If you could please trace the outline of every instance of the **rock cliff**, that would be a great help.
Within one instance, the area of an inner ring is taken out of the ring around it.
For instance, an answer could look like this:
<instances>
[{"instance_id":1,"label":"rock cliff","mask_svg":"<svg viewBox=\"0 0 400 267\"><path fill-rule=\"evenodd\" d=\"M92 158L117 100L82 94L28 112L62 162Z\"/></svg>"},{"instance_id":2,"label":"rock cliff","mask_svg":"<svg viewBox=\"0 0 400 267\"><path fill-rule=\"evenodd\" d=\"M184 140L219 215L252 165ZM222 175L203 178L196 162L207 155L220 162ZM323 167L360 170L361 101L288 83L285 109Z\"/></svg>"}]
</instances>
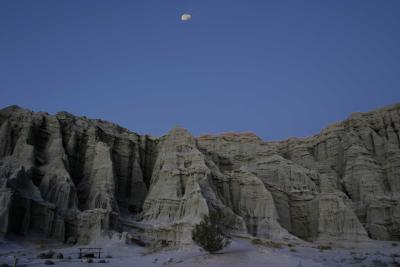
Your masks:
<instances>
[{"instance_id":1,"label":"rock cliff","mask_svg":"<svg viewBox=\"0 0 400 267\"><path fill-rule=\"evenodd\" d=\"M217 217L221 228L228 234L254 236L273 239L298 238L311 241L341 239L364 240L369 238L400 241L400 104L370 112L353 114L345 121L332 125L313 137L295 138L279 142L265 142L252 133L232 133L194 137L186 129L176 128L161 138L135 134L113 123L79 117L63 112L53 115L32 112L13 105L0 111L0 234L25 234L36 231L64 242L88 243L110 230L131 232L146 241L174 245L190 244L192 228L205 216Z\"/></svg>"}]
</instances>

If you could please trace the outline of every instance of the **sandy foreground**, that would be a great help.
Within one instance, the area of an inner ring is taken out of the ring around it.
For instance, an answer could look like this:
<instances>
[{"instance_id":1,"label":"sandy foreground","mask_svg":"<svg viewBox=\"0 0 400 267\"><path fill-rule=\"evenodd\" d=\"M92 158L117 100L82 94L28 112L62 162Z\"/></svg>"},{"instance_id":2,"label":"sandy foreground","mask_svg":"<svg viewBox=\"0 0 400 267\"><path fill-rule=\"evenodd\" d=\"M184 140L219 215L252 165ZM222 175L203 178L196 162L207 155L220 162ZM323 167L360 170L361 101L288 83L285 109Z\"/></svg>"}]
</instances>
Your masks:
<instances>
[{"instance_id":1,"label":"sandy foreground","mask_svg":"<svg viewBox=\"0 0 400 267\"><path fill-rule=\"evenodd\" d=\"M5 263L12 266L14 255L18 257L19 266L45 266L45 260L36 258L38 254L52 249L57 253L61 252L64 256L64 260L52 259L54 266L70 266L68 267L87 265L114 266L123 267L127 266L146 267L169 266L188 266L229 267L240 266L259 267L276 267L291 266L295 267L338 266L374 266L379 267L400 266L400 243L392 242L374 241L359 243L335 243L323 244L329 248L323 250L317 249L318 244L304 243L291 244L289 248L287 245L277 249L267 245L253 245L249 239L234 239L229 246L219 253L212 256L196 247L187 249L154 251L135 245L113 240L102 240L88 246L68 246L46 239L27 239L23 240L15 239L0 239L0 264ZM103 259L108 263L99 263L99 259L94 259L94 263L86 263L78 258L78 247L103 247ZM113 258L104 258L109 255Z\"/></svg>"}]
</instances>

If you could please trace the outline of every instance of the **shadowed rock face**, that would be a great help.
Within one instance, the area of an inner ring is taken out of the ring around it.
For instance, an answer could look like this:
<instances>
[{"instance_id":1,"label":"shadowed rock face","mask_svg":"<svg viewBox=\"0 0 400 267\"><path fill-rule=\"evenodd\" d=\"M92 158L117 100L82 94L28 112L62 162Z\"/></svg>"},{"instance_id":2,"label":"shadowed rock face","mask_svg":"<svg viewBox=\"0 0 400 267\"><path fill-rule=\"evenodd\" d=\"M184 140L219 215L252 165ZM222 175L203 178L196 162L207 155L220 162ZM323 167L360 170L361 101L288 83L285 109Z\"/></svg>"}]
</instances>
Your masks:
<instances>
[{"instance_id":1,"label":"shadowed rock face","mask_svg":"<svg viewBox=\"0 0 400 267\"><path fill-rule=\"evenodd\" d=\"M67 113L60 113L54 116L43 113L35 113L13 106L0 111L0 204L2 208L0 226L3 233L25 233L32 229L41 231L62 241L72 237L84 243L99 235L102 230L117 226L119 212L123 210L140 211L147 194L155 158L157 141L148 136L140 136L111 123L72 116Z\"/></svg>"},{"instance_id":2,"label":"shadowed rock face","mask_svg":"<svg viewBox=\"0 0 400 267\"><path fill-rule=\"evenodd\" d=\"M331 126L313 137L275 142L265 142L252 133L230 133L216 136L206 135L196 139L184 129L175 128L167 135L158 139L146 135L141 136L109 122L78 117L64 112L53 115L33 112L13 106L0 110L0 233L26 234L30 231L40 231L61 241L74 240L85 244L110 229L137 232L139 227L141 238L154 242L160 241L175 245L191 243L191 230L205 215L217 216L223 230L230 233L276 239L297 237L308 240L325 240L342 239L363 240L369 237L377 239L400 240L400 104L368 113L353 114L348 120Z\"/></svg>"}]
</instances>

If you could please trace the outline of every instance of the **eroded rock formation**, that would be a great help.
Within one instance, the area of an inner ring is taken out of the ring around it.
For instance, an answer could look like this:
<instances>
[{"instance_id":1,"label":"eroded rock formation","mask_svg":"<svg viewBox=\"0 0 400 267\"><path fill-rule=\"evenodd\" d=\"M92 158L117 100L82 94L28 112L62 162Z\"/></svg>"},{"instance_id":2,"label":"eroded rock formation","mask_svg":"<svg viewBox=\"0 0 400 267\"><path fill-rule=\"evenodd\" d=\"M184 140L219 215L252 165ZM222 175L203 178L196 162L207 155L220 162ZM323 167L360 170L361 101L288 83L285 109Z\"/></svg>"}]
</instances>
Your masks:
<instances>
[{"instance_id":1,"label":"eroded rock formation","mask_svg":"<svg viewBox=\"0 0 400 267\"><path fill-rule=\"evenodd\" d=\"M191 243L191 229L205 216L218 216L221 228L229 234L248 235L271 239L300 238L311 241L341 239L363 240L368 238L394 240L400 240L400 104L371 112L354 114L346 121L332 125L315 136L301 139L294 138L280 142L265 142L252 133L193 136L183 128L175 128L166 136L159 138L138 135L112 123L73 116L65 112L54 115L33 112L14 106L0 110L0 234L27 234L31 231L38 231L64 242L87 243L110 230L135 232L146 241L178 245Z\"/></svg>"},{"instance_id":2,"label":"eroded rock formation","mask_svg":"<svg viewBox=\"0 0 400 267\"><path fill-rule=\"evenodd\" d=\"M0 204L2 208L0 215L0 225L3 233L25 234L30 230L37 230L65 242L71 238L83 243L87 242L101 234L103 229L118 228L118 215L121 210L140 211L147 194L155 158L157 140L147 136L140 136L113 124L99 120L90 120L80 117L76 117L64 112L54 116L44 113L36 113L14 106L0 110Z\"/></svg>"}]
</instances>

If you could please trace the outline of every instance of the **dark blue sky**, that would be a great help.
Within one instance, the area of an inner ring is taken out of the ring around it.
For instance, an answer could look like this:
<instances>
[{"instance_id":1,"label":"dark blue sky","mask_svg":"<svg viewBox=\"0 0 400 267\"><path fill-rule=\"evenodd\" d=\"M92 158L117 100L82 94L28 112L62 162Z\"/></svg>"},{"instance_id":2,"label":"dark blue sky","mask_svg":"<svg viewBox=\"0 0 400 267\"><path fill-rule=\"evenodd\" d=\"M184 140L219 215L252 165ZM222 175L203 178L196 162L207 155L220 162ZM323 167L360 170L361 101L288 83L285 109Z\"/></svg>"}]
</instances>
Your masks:
<instances>
[{"instance_id":1,"label":"dark blue sky","mask_svg":"<svg viewBox=\"0 0 400 267\"><path fill-rule=\"evenodd\" d=\"M79 115L110 120L136 132L163 135L175 124L187 128L194 134L217 133L228 131L252 131L267 140L285 139L290 136L304 136L316 133L322 128L333 122L344 119L352 112L369 110L400 101L400 0L375 1L359 0L308 0L278 1L256 0L133 0L127 1L79 0L34 0L0 0L0 107L15 104L37 111L55 112L63 110ZM185 23L179 19L183 12L191 12L194 19Z\"/></svg>"}]
</instances>

